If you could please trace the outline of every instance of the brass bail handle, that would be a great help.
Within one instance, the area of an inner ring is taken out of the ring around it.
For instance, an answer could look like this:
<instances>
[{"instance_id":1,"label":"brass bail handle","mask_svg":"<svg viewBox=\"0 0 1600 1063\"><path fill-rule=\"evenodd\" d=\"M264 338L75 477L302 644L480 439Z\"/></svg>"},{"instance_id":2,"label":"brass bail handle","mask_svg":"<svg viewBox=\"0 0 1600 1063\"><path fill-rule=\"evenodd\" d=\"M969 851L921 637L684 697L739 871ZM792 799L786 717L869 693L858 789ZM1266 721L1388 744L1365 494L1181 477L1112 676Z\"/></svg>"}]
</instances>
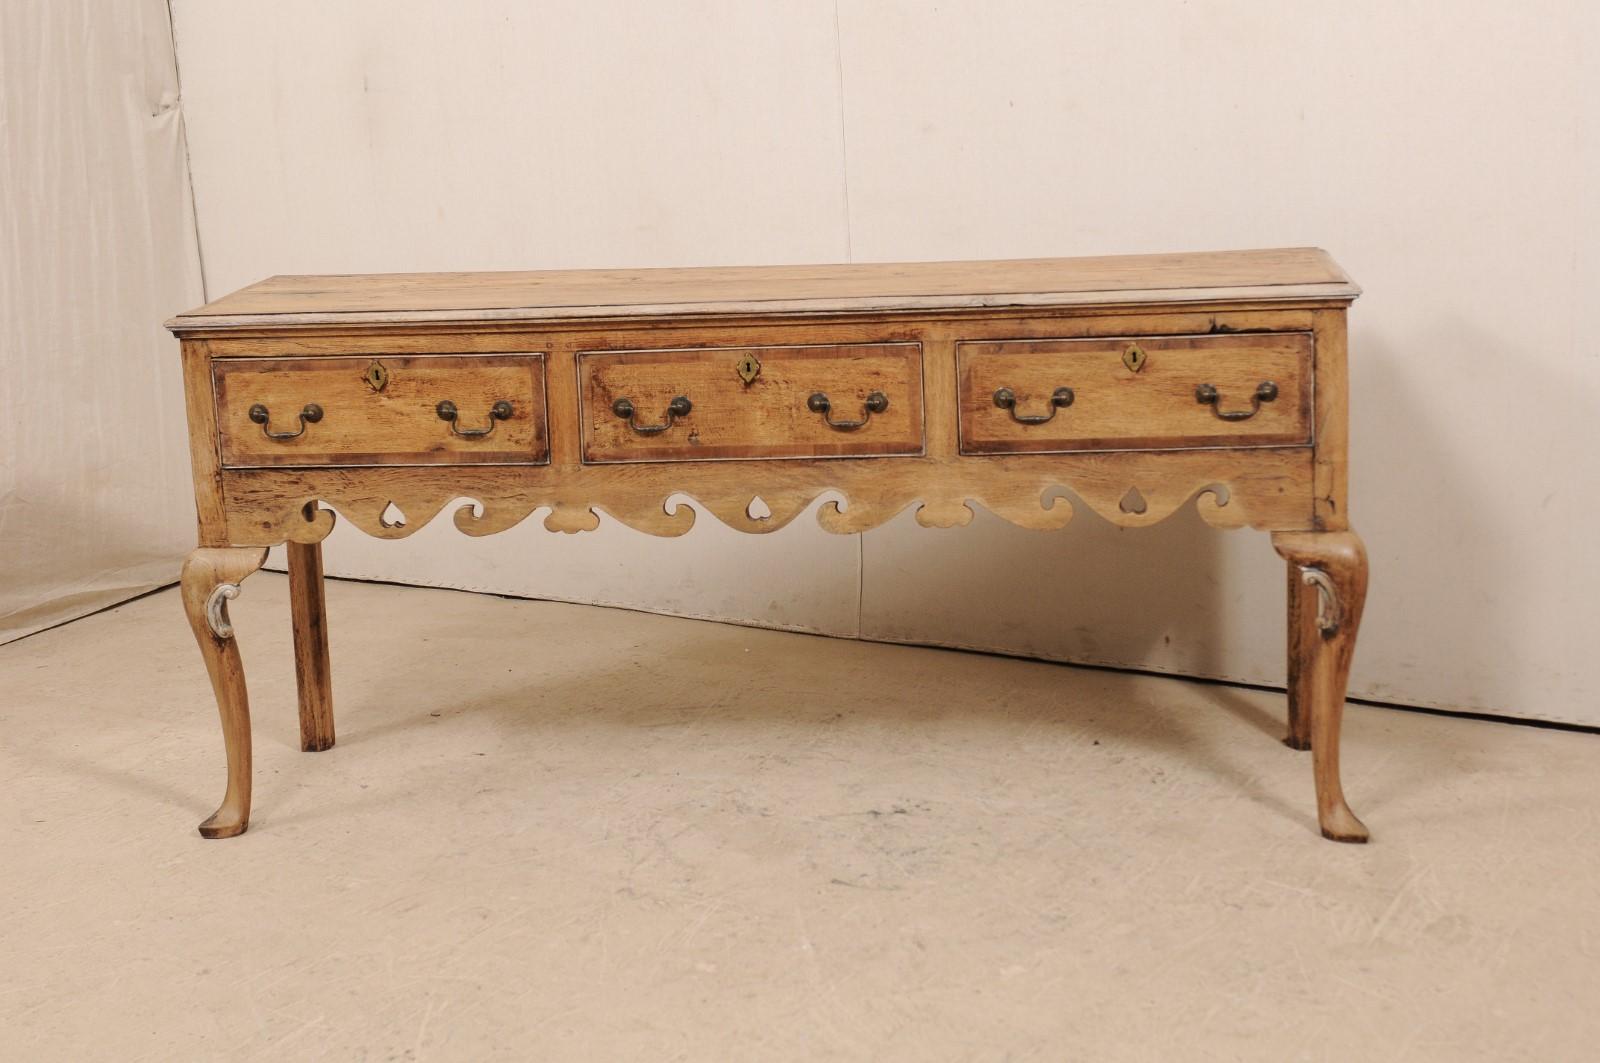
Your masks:
<instances>
[{"instance_id":1,"label":"brass bail handle","mask_svg":"<svg viewBox=\"0 0 1600 1063\"><path fill-rule=\"evenodd\" d=\"M1263 381L1255 388L1250 409L1225 411L1220 408L1220 395L1218 389L1210 383L1203 383L1196 388L1196 403L1210 406L1217 417L1225 421L1234 422L1246 420L1257 414L1262 404L1275 401L1279 394L1278 385L1272 381Z\"/></svg>"},{"instance_id":2,"label":"brass bail handle","mask_svg":"<svg viewBox=\"0 0 1600 1063\"><path fill-rule=\"evenodd\" d=\"M831 428L841 431L853 431L864 427L870 420L873 414L881 414L889 408L889 398L880 391L874 391L868 394L863 404L863 416L858 420L834 420L831 415L832 402L824 392L815 392L808 397L807 408L813 412L821 414L826 424Z\"/></svg>"},{"instance_id":3,"label":"brass bail handle","mask_svg":"<svg viewBox=\"0 0 1600 1063\"><path fill-rule=\"evenodd\" d=\"M320 422L324 414L322 408L314 403L308 403L298 412L298 429L290 432L275 432L270 428L271 415L267 406L258 403L251 406L248 411L248 416L251 421L261 426L264 434L267 438L278 441L286 441L300 437L305 431L308 424Z\"/></svg>"},{"instance_id":4,"label":"brass bail handle","mask_svg":"<svg viewBox=\"0 0 1600 1063\"><path fill-rule=\"evenodd\" d=\"M487 427L467 429L461 428L458 421L460 411L451 400L443 400L436 405L436 413L439 418L449 423L452 433L459 437L473 439L485 437L491 434L498 422L508 420L514 415L514 409L511 403L505 400L496 401L490 408Z\"/></svg>"},{"instance_id":5,"label":"brass bail handle","mask_svg":"<svg viewBox=\"0 0 1600 1063\"><path fill-rule=\"evenodd\" d=\"M1048 413L1026 415L1017 413L1015 393L1010 388L1002 387L993 392L993 401L995 406L1007 410L1014 421L1024 425L1041 425L1051 421L1059 410L1071 406L1075 400L1075 393L1071 387L1059 387L1052 391Z\"/></svg>"},{"instance_id":6,"label":"brass bail handle","mask_svg":"<svg viewBox=\"0 0 1600 1063\"><path fill-rule=\"evenodd\" d=\"M643 435L655 435L666 431L673 427L677 420L688 416L692 411L693 405L690 399L685 396L680 395L671 399L666 409L666 419L662 422L654 424L641 424L635 419L636 408L632 400L625 397L616 399L611 406L612 412L616 417L627 420L629 428L636 433Z\"/></svg>"}]
</instances>

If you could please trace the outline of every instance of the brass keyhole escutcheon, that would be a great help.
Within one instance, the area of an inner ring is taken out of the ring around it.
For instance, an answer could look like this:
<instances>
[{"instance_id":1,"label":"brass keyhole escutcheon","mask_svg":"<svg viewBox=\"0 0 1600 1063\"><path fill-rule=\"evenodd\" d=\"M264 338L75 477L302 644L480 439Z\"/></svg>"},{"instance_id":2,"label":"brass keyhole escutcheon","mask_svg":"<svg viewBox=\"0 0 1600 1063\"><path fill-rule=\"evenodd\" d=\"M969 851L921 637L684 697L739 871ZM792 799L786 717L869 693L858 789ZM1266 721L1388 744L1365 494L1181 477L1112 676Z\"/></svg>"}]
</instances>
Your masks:
<instances>
[{"instance_id":1,"label":"brass keyhole escutcheon","mask_svg":"<svg viewBox=\"0 0 1600 1063\"><path fill-rule=\"evenodd\" d=\"M373 361L363 373L363 380L375 391L381 391L385 388L389 378L389 373L386 367L379 361Z\"/></svg>"},{"instance_id":2,"label":"brass keyhole escutcheon","mask_svg":"<svg viewBox=\"0 0 1600 1063\"><path fill-rule=\"evenodd\" d=\"M1125 366L1131 371L1137 373L1142 369L1147 359L1147 354L1139 344L1129 344L1123 353L1122 360Z\"/></svg>"},{"instance_id":3,"label":"brass keyhole escutcheon","mask_svg":"<svg viewBox=\"0 0 1600 1063\"><path fill-rule=\"evenodd\" d=\"M748 386L759 376L761 369L761 363L753 354L747 353L736 363L736 370L743 383Z\"/></svg>"}]
</instances>

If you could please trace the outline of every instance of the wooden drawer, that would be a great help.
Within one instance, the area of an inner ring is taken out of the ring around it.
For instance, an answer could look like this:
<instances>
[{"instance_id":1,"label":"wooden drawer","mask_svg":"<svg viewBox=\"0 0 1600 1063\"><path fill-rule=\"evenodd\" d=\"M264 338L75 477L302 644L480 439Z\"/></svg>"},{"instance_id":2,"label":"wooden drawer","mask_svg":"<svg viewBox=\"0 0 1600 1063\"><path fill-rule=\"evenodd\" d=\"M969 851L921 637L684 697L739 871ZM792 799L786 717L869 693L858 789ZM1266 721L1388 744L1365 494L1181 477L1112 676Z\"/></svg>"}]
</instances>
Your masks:
<instances>
[{"instance_id":1,"label":"wooden drawer","mask_svg":"<svg viewBox=\"0 0 1600 1063\"><path fill-rule=\"evenodd\" d=\"M541 464L548 461L543 353L519 353L482 356L444 355L218 359L213 363L222 466L230 468L345 465Z\"/></svg>"},{"instance_id":2,"label":"wooden drawer","mask_svg":"<svg viewBox=\"0 0 1600 1063\"><path fill-rule=\"evenodd\" d=\"M1309 332L1078 340L970 341L957 344L961 453L984 454L1291 445L1311 443L1313 347Z\"/></svg>"},{"instance_id":3,"label":"wooden drawer","mask_svg":"<svg viewBox=\"0 0 1600 1063\"><path fill-rule=\"evenodd\" d=\"M580 376L583 460L594 463L661 460L674 461L724 458L809 458L920 454L923 446L922 364L920 343L859 344L581 352Z\"/></svg>"}]
</instances>

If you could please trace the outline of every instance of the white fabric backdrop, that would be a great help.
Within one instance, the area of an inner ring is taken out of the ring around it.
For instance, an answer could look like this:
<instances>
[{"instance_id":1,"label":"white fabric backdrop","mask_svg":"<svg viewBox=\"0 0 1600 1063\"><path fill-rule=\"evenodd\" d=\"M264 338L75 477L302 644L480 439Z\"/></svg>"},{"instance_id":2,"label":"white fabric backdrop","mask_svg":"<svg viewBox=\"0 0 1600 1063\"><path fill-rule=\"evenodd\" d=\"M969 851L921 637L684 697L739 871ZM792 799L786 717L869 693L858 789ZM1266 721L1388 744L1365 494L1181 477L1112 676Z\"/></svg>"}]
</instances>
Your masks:
<instances>
[{"instance_id":1,"label":"white fabric backdrop","mask_svg":"<svg viewBox=\"0 0 1600 1063\"><path fill-rule=\"evenodd\" d=\"M160 326L165 317L201 300L201 282L182 140L177 81L167 5L161 0L114 3L53 1L0 3L0 442L0 643L176 580L180 560L195 541L178 349Z\"/></svg>"}]
</instances>

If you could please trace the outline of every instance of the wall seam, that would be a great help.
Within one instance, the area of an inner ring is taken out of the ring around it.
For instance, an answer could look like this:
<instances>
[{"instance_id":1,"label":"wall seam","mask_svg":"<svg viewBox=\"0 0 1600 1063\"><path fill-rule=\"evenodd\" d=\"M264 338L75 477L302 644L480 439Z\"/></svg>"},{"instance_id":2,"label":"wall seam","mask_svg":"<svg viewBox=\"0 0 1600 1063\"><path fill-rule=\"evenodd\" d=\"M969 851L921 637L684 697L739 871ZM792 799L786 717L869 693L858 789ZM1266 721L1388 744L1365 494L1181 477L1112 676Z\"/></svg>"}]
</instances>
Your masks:
<instances>
[{"instance_id":1,"label":"wall seam","mask_svg":"<svg viewBox=\"0 0 1600 1063\"><path fill-rule=\"evenodd\" d=\"M833 7L835 30L836 77L841 159L841 180L846 246L846 262L853 262L853 235L849 185L850 179L842 34L839 0L834 0ZM864 532L857 532L857 590L855 638L862 639L864 631L864 592L865 580L864 557Z\"/></svg>"},{"instance_id":2,"label":"wall seam","mask_svg":"<svg viewBox=\"0 0 1600 1063\"><path fill-rule=\"evenodd\" d=\"M203 302L210 302L208 281L199 222L191 155L187 132L184 89L176 37L175 18L171 0L167 0L166 4L174 77L177 88L177 99L176 103L179 137L183 153L184 177L190 200L189 204L196 256L201 285L201 297Z\"/></svg>"},{"instance_id":3,"label":"wall seam","mask_svg":"<svg viewBox=\"0 0 1600 1063\"><path fill-rule=\"evenodd\" d=\"M842 34L838 0L834 0L835 45L837 89L839 104L839 117L844 225L846 241L846 262L854 262L853 251L852 217L849 188L849 170L845 94L845 79L842 49Z\"/></svg>"}]
</instances>

